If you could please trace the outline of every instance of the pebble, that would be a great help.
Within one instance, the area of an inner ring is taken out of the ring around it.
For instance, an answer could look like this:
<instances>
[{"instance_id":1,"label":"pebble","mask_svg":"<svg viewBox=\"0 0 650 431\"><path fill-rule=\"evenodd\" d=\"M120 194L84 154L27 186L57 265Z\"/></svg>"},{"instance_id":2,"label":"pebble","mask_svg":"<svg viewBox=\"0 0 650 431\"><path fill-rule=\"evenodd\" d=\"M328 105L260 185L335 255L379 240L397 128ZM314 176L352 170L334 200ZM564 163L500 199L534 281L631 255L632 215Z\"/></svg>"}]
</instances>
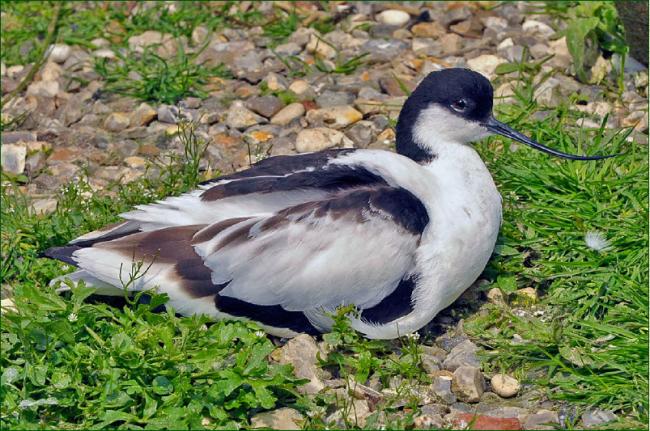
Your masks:
<instances>
[{"instance_id":1,"label":"pebble","mask_svg":"<svg viewBox=\"0 0 650 431\"><path fill-rule=\"evenodd\" d=\"M470 403L475 403L479 401L484 391L484 378L479 368L471 366L461 366L456 369L453 374L452 386L452 390L459 400Z\"/></svg>"},{"instance_id":2,"label":"pebble","mask_svg":"<svg viewBox=\"0 0 650 431\"><path fill-rule=\"evenodd\" d=\"M452 426L458 429L487 430L521 430L521 422L516 418L502 418L478 414L472 413L465 413L459 412L452 415Z\"/></svg>"},{"instance_id":3,"label":"pebble","mask_svg":"<svg viewBox=\"0 0 650 431\"><path fill-rule=\"evenodd\" d=\"M160 105L157 110L157 117L158 121L165 123L172 124L177 124L179 119L179 112L178 108L174 106L164 105Z\"/></svg>"},{"instance_id":4,"label":"pebble","mask_svg":"<svg viewBox=\"0 0 650 431\"><path fill-rule=\"evenodd\" d=\"M245 107L241 101L234 101L226 113L226 124L232 129L243 130L254 125L266 122L266 119L256 114Z\"/></svg>"},{"instance_id":5,"label":"pebble","mask_svg":"<svg viewBox=\"0 0 650 431\"><path fill-rule=\"evenodd\" d=\"M411 28L411 32L412 32L414 36L419 37L434 38L438 38L446 34L446 30L443 26L436 22L423 22L415 25Z\"/></svg>"},{"instance_id":6,"label":"pebble","mask_svg":"<svg viewBox=\"0 0 650 431\"><path fill-rule=\"evenodd\" d=\"M128 127L130 123L130 118L126 113L118 112L114 112L107 117L104 123L104 128L111 132L120 132Z\"/></svg>"},{"instance_id":7,"label":"pebble","mask_svg":"<svg viewBox=\"0 0 650 431\"><path fill-rule=\"evenodd\" d=\"M251 418L251 428L262 428L278 430L298 430L302 429L303 416L295 409L285 407L280 409L259 413Z\"/></svg>"},{"instance_id":8,"label":"pebble","mask_svg":"<svg viewBox=\"0 0 650 431\"><path fill-rule=\"evenodd\" d=\"M457 399L455 394L452 391L452 383L453 377L444 375L442 376L435 376L432 383L431 388L435 395L441 399L444 402L448 404L452 404L456 402Z\"/></svg>"},{"instance_id":9,"label":"pebble","mask_svg":"<svg viewBox=\"0 0 650 431\"><path fill-rule=\"evenodd\" d=\"M207 40L210 34L210 32L206 27L202 26L196 26L193 30L191 36L191 41L194 46L199 46L204 44Z\"/></svg>"},{"instance_id":10,"label":"pebble","mask_svg":"<svg viewBox=\"0 0 650 431\"><path fill-rule=\"evenodd\" d=\"M326 108L336 106L351 105L354 101L354 95L350 93L346 92L339 92L327 90L320 95L315 100L319 107Z\"/></svg>"},{"instance_id":11,"label":"pebble","mask_svg":"<svg viewBox=\"0 0 650 431\"><path fill-rule=\"evenodd\" d=\"M584 427L589 428L602 425L616 420L618 419L617 415L613 411L609 410L604 410L596 408L597 409L588 409L583 413L581 417Z\"/></svg>"},{"instance_id":12,"label":"pebble","mask_svg":"<svg viewBox=\"0 0 650 431\"><path fill-rule=\"evenodd\" d=\"M149 105L145 103L143 103L134 111L130 120L130 127L148 126L153 120L157 118L157 111Z\"/></svg>"},{"instance_id":13,"label":"pebble","mask_svg":"<svg viewBox=\"0 0 650 431\"><path fill-rule=\"evenodd\" d=\"M541 409L537 413L528 415L525 420L522 427L526 430L552 430L557 429L557 425L559 424L559 420L557 412Z\"/></svg>"},{"instance_id":14,"label":"pebble","mask_svg":"<svg viewBox=\"0 0 650 431\"><path fill-rule=\"evenodd\" d=\"M11 131L7 132L2 132L1 137L2 144L11 144L21 142L25 142L25 143L37 141L37 136L36 132L30 131Z\"/></svg>"},{"instance_id":15,"label":"pebble","mask_svg":"<svg viewBox=\"0 0 650 431\"><path fill-rule=\"evenodd\" d=\"M310 125L315 126L325 126L336 129L340 129L355 123L363 118L363 114L350 106L334 106L328 108L316 109L308 111L306 117Z\"/></svg>"},{"instance_id":16,"label":"pebble","mask_svg":"<svg viewBox=\"0 0 650 431\"><path fill-rule=\"evenodd\" d=\"M548 38L554 34L555 30L548 25L540 21L531 19L527 19L522 26L523 31L529 33L534 34L538 34L544 38Z\"/></svg>"},{"instance_id":17,"label":"pebble","mask_svg":"<svg viewBox=\"0 0 650 431\"><path fill-rule=\"evenodd\" d=\"M353 424L357 427L361 428L365 427L367 417L370 415L371 411L368 403L366 400L352 399L346 402L346 407L335 411L325 419L325 423L333 423L335 429L343 429L346 422Z\"/></svg>"},{"instance_id":18,"label":"pebble","mask_svg":"<svg viewBox=\"0 0 650 431\"><path fill-rule=\"evenodd\" d=\"M394 26L403 26L408 22L410 18L410 14L400 10L390 9L384 11L380 13L376 16L377 21L383 24Z\"/></svg>"},{"instance_id":19,"label":"pebble","mask_svg":"<svg viewBox=\"0 0 650 431\"><path fill-rule=\"evenodd\" d=\"M307 44L306 49L308 52L316 54L321 58L330 59L334 58L336 55L336 50L326 41L321 37L314 34L311 34L309 41Z\"/></svg>"},{"instance_id":20,"label":"pebble","mask_svg":"<svg viewBox=\"0 0 650 431\"><path fill-rule=\"evenodd\" d=\"M491 80L495 77L495 70L498 65L508 62L505 59L491 54L484 54L467 61L467 65L473 70L482 74Z\"/></svg>"},{"instance_id":21,"label":"pebble","mask_svg":"<svg viewBox=\"0 0 650 431\"><path fill-rule=\"evenodd\" d=\"M291 103L283 108L273 116L270 120L271 124L284 126L290 123L294 120L303 116L305 112L304 104L298 103Z\"/></svg>"},{"instance_id":22,"label":"pebble","mask_svg":"<svg viewBox=\"0 0 650 431\"><path fill-rule=\"evenodd\" d=\"M443 420L441 415L437 414L423 414L425 415L416 416L413 421L414 429L442 429L444 425Z\"/></svg>"},{"instance_id":23,"label":"pebble","mask_svg":"<svg viewBox=\"0 0 650 431\"><path fill-rule=\"evenodd\" d=\"M55 211L57 207L57 200L50 198L48 199L36 199L31 203L31 207L34 214L39 215L45 215L51 213Z\"/></svg>"},{"instance_id":24,"label":"pebble","mask_svg":"<svg viewBox=\"0 0 650 431\"><path fill-rule=\"evenodd\" d=\"M144 168L146 166L147 162L143 157L135 156L129 156L131 157L126 157L124 160L124 164L129 167L131 168L138 169Z\"/></svg>"},{"instance_id":25,"label":"pebble","mask_svg":"<svg viewBox=\"0 0 650 431\"><path fill-rule=\"evenodd\" d=\"M2 147L2 151L0 151L1 166L3 171L16 175L22 174L25 170L25 166L27 151L25 144L21 143L15 144L7 144L3 143Z\"/></svg>"},{"instance_id":26,"label":"pebble","mask_svg":"<svg viewBox=\"0 0 650 431\"><path fill-rule=\"evenodd\" d=\"M451 349L448 355L442 365L444 369L453 371L462 366L480 367L480 362L476 355L478 348L474 343L469 340L465 340L460 343Z\"/></svg>"},{"instance_id":27,"label":"pebble","mask_svg":"<svg viewBox=\"0 0 650 431\"><path fill-rule=\"evenodd\" d=\"M491 288L487 293L487 298L489 302L497 305L501 305L505 304L505 300L504 296L502 292L499 288Z\"/></svg>"},{"instance_id":28,"label":"pebble","mask_svg":"<svg viewBox=\"0 0 650 431\"><path fill-rule=\"evenodd\" d=\"M275 50L276 53L283 56L294 56L299 54L302 50L301 46L294 42L289 42L287 43L281 44L276 47Z\"/></svg>"},{"instance_id":29,"label":"pebble","mask_svg":"<svg viewBox=\"0 0 650 431\"><path fill-rule=\"evenodd\" d=\"M246 108L250 109L250 110L267 118L271 118L273 116L283 108L283 103L276 96L266 95L268 96L254 97L247 100L245 104Z\"/></svg>"},{"instance_id":30,"label":"pebble","mask_svg":"<svg viewBox=\"0 0 650 431\"><path fill-rule=\"evenodd\" d=\"M322 354L318 346L312 337L306 334L301 334L291 339L282 347L273 352L272 357L282 364L292 364L296 377L309 380L309 382L303 385L298 387L298 392L305 394L315 394L325 388L322 378L322 371L317 365L317 355Z\"/></svg>"},{"instance_id":31,"label":"pebble","mask_svg":"<svg viewBox=\"0 0 650 431\"><path fill-rule=\"evenodd\" d=\"M58 82L54 80L47 81L42 81L34 82L29 85L27 89L27 96L36 96L48 98L52 98L56 96L60 91L60 87Z\"/></svg>"},{"instance_id":32,"label":"pebble","mask_svg":"<svg viewBox=\"0 0 650 431\"><path fill-rule=\"evenodd\" d=\"M520 389L520 385L518 380L510 376L503 374L495 374L491 379L491 384L493 391L498 395L504 398L509 398L514 396L518 393Z\"/></svg>"},{"instance_id":33,"label":"pebble","mask_svg":"<svg viewBox=\"0 0 650 431\"><path fill-rule=\"evenodd\" d=\"M169 40L173 40L173 36L167 34L163 34L157 31L146 31L139 35L131 36L128 40L128 44L130 49L140 53L143 52L145 47L152 45L163 44Z\"/></svg>"},{"instance_id":34,"label":"pebble","mask_svg":"<svg viewBox=\"0 0 650 431\"><path fill-rule=\"evenodd\" d=\"M70 55L72 51L71 47L65 44L55 44L50 47L50 53L48 57L48 60L59 64L63 63L67 60Z\"/></svg>"},{"instance_id":35,"label":"pebble","mask_svg":"<svg viewBox=\"0 0 650 431\"><path fill-rule=\"evenodd\" d=\"M315 128L302 130L298 133L295 146L298 153L313 152L340 146L346 148L354 147L352 141L339 131L322 127Z\"/></svg>"},{"instance_id":36,"label":"pebble","mask_svg":"<svg viewBox=\"0 0 650 431\"><path fill-rule=\"evenodd\" d=\"M462 37L458 35L453 33L449 33L442 36L438 41L440 47L443 55L449 55L455 53L461 49L462 45Z\"/></svg>"}]
</instances>

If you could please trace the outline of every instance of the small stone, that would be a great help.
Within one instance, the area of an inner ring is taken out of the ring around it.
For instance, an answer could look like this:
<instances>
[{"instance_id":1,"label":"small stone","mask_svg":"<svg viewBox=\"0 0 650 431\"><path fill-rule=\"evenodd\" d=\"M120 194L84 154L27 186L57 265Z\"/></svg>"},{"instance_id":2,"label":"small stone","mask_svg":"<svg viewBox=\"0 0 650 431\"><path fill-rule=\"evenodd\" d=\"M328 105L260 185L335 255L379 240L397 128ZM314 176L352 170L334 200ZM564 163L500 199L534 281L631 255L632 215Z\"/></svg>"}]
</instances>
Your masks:
<instances>
[{"instance_id":1,"label":"small stone","mask_svg":"<svg viewBox=\"0 0 650 431\"><path fill-rule=\"evenodd\" d=\"M298 134L296 140L296 151L300 153L320 151L326 149L334 147L341 146L345 148L349 148L353 147L353 143L341 132L336 130L321 127L317 128L301 130Z\"/></svg>"},{"instance_id":2,"label":"small stone","mask_svg":"<svg viewBox=\"0 0 650 431\"><path fill-rule=\"evenodd\" d=\"M303 116L305 112L304 104L299 103L292 103L283 108L272 117L270 121L271 124L280 125L284 126L290 123L294 120Z\"/></svg>"},{"instance_id":3,"label":"small stone","mask_svg":"<svg viewBox=\"0 0 650 431\"><path fill-rule=\"evenodd\" d=\"M298 387L298 392L305 394L315 394L322 390L325 386L321 378L321 371L317 365L317 356L320 351L319 347L311 336L305 334L301 334L291 339L282 347L274 353L274 358L277 351L278 363L285 364L292 364L296 377L309 380L306 384Z\"/></svg>"},{"instance_id":4,"label":"small stone","mask_svg":"<svg viewBox=\"0 0 650 431\"><path fill-rule=\"evenodd\" d=\"M51 213L55 211L57 207L57 199L37 199L32 202L31 205L33 213L37 215L43 215Z\"/></svg>"},{"instance_id":5,"label":"small stone","mask_svg":"<svg viewBox=\"0 0 650 431\"><path fill-rule=\"evenodd\" d=\"M527 416L523 424L523 428L526 430L552 430L556 429L559 422L558 414L555 412L543 409L534 414L531 414Z\"/></svg>"},{"instance_id":6,"label":"small stone","mask_svg":"<svg viewBox=\"0 0 650 431\"><path fill-rule=\"evenodd\" d=\"M409 44L400 40L391 39L387 40L377 39L371 39L364 43L362 50L365 52L369 52L370 54L367 58L370 63L390 62L402 55L404 51L409 48Z\"/></svg>"},{"instance_id":7,"label":"small stone","mask_svg":"<svg viewBox=\"0 0 650 431\"><path fill-rule=\"evenodd\" d=\"M480 363L476 355L478 348L474 343L469 340L464 340L451 349L447 357L442 364L444 369L453 371L462 366L480 367Z\"/></svg>"},{"instance_id":8,"label":"small stone","mask_svg":"<svg viewBox=\"0 0 650 431\"><path fill-rule=\"evenodd\" d=\"M453 378L446 375L434 376L431 388L435 395L441 399L444 403L450 404L455 403L457 399L452 390L452 382Z\"/></svg>"},{"instance_id":9,"label":"small stone","mask_svg":"<svg viewBox=\"0 0 650 431\"><path fill-rule=\"evenodd\" d=\"M394 76L389 77L383 77L379 79L379 86L383 91L391 96L408 96L415 88L415 84L408 79L399 79Z\"/></svg>"},{"instance_id":10,"label":"small stone","mask_svg":"<svg viewBox=\"0 0 650 431\"><path fill-rule=\"evenodd\" d=\"M514 293L518 296L523 299L527 302L533 303L537 302L538 298L538 297L537 293L535 289L531 287L530 287L519 289Z\"/></svg>"},{"instance_id":11,"label":"small stone","mask_svg":"<svg viewBox=\"0 0 650 431\"><path fill-rule=\"evenodd\" d=\"M278 74L273 72L269 72L264 79L266 83L267 89L273 92L283 91L287 89L287 83L284 77Z\"/></svg>"},{"instance_id":12,"label":"small stone","mask_svg":"<svg viewBox=\"0 0 650 431\"><path fill-rule=\"evenodd\" d=\"M311 34L309 41L306 47L306 49L308 52L316 54L322 58L329 59L336 57L336 50L327 42L321 37L316 36L315 34Z\"/></svg>"},{"instance_id":13,"label":"small stone","mask_svg":"<svg viewBox=\"0 0 650 431\"><path fill-rule=\"evenodd\" d=\"M296 94L296 95L301 96L311 90L311 87L308 82L304 80L299 79L294 81L293 81L289 87L289 90Z\"/></svg>"},{"instance_id":14,"label":"small stone","mask_svg":"<svg viewBox=\"0 0 650 431\"><path fill-rule=\"evenodd\" d=\"M247 132L244 136L245 140L253 144L258 144L266 142L272 139L274 136L273 134L267 131L261 130L253 130L255 131Z\"/></svg>"},{"instance_id":15,"label":"small stone","mask_svg":"<svg viewBox=\"0 0 650 431\"><path fill-rule=\"evenodd\" d=\"M572 63L572 58L567 45L566 41L566 37L563 37L554 41L549 41L549 46L550 54L553 54L555 56L548 63L553 67L563 69L567 69Z\"/></svg>"},{"instance_id":16,"label":"small stone","mask_svg":"<svg viewBox=\"0 0 650 431\"><path fill-rule=\"evenodd\" d=\"M320 95L316 98L316 102L320 108L324 108L336 106L349 105L354 102L354 95L350 93L346 92L338 92L327 90Z\"/></svg>"},{"instance_id":17,"label":"small stone","mask_svg":"<svg viewBox=\"0 0 650 431\"><path fill-rule=\"evenodd\" d=\"M530 34L537 34L545 38L548 38L554 34L555 32L550 26L540 21L535 20L531 19L527 19L522 26L523 31Z\"/></svg>"},{"instance_id":18,"label":"small stone","mask_svg":"<svg viewBox=\"0 0 650 431\"><path fill-rule=\"evenodd\" d=\"M0 153L2 171L17 175L24 173L27 151L25 144L3 144Z\"/></svg>"},{"instance_id":19,"label":"small stone","mask_svg":"<svg viewBox=\"0 0 650 431\"><path fill-rule=\"evenodd\" d=\"M202 100L200 98L196 97L188 97L181 102L181 106L188 109L196 109L200 108L202 104Z\"/></svg>"},{"instance_id":20,"label":"small stone","mask_svg":"<svg viewBox=\"0 0 650 431\"><path fill-rule=\"evenodd\" d=\"M521 423L518 418L502 418L471 413L464 413L458 412L453 415L452 424L455 428L460 429L485 430L522 430Z\"/></svg>"},{"instance_id":21,"label":"small stone","mask_svg":"<svg viewBox=\"0 0 650 431\"><path fill-rule=\"evenodd\" d=\"M282 56L292 56L300 54L302 50L301 46L294 42L290 42L278 45L275 49L276 53Z\"/></svg>"},{"instance_id":22,"label":"small stone","mask_svg":"<svg viewBox=\"0 0 650 431\"><path fill-rule=\"evenodd\" d=\"M148 126L157 116L157 111L147 104L143 103L134 111L130 121L130 127Z\"/></svg>"},{"instance_id":23,"label":"small stone","mask_svg":"<svg viewBox=\"0 0 650 431\"><path fill-rule=\"evenodd\" d=\"M268 96L254 97L247 100L245 104L246 108L250 109L250 110L267 118L270 118L278 112L283 108L283 103L276 96L266 95Z\"/></svg>"},{"instance_id":24,"label":"small stone","mask_svg":"<svg viewBox=\"0 0 650 431\"><path fill-rule=\"evenodd\" d=\"M587 409L582 415L582 420L584 427L589 428L596 426L598 426L614 421L618 419L617 415L611 410L604 410L595 408L597 409Z\"/></svg>"},{"instance_id":25,"label":"small stone","mask_svg":"<svg viewBox=\"0 0 650 431\"><path fill-rule=\"evenodd\" d=\"M487 293L487 298L489 302L497 305L501 305L505 304L505 301L504 296L502 292L499 288L491 288Z\"/></svg>"},{"instance_id":26,"label":"small stone","mask_svg":"<svg viewBox=\"0 0 650 431\"><path fill-rule=\"evenodd\" d=\"M306 117L310 125L330 127L336 129L340 129L352 124L362 119L363 115L351 106L335 106L327 108L317 109L308 111Z\"/></svg>"},{"instance_id":27,"label":"small stone","mask_svg":"<svg viewBox=\"0 0 650 431\"><path fill-rule=\"evenodd\" d=\"M489 79L494 78L496 69L498 65L508 62L504 59L490 54L484 54L467 61L468 66L473 70L482 74Z\"/></svg>"},{"instance_id":28,"label":"small stone","mask_svg":"<svg viewBox=\"0 0 650 431\"><path fill-rule=\"evenodd\" d=\"M125 165L131 168L138 169L144 168L145 167L147 163L146 159L143 158L138 156L131 156L124 159L124 161Z\"/></svg>"},{"instance_id":29,"label":"small stone","mask_svg":"<svg viewBox=\"0 0 650 431\"><path fill-rule=\"evenodd\" d=\"M275 410L256 414L256 415L251 418L251 428L264 428L278 430L298 430L302 429L301 423L304 418L297 410L285 407Z\"/></svg>"},{"instance_id":30,"label":"small stone","mask_svg":"<svg viewBox=\"0 0 650 431\"><path fill-rule=\"evenodd\" d=\"M255 125L266 122L266 119L256 114L245 107L241 101L236 101L229 108L226 115L226 124L232 129L242 130Z\"/></svg>"},{"instance_id":31,"label":"small stone","mask_svg":"<svg viewBox=\"0 0 650 431\"><path fill-rule=\"evenodd\" d=\"M60 64L65 62L71 53L71 47L67 45L63 44L53 44L51 48L48 60Z\"/></svg>"},{"instance_id":32,"label":"small stone","mask_svg":"<svg viewBox=\"0 0 650 431\"><path fill-rule=\"evenodd\" d=\"M1 137L2 144L10 144L22 142L28 143L37 141L37 136L36 132L28 131L10 131L8 132L2 132Z\"/></svg>"},{"instance_id":33,"label":"small stone","mask_svg":"<svg viewBox=\"0 0 650 431\"><path fill-rule=\"evenodd\" d=\"M198 26L193 29L191 36L191 43L195 46L203 45L207 40L210 34L209 30L203 26Z\"/></svg>"},{"instance_id":34,"label":"small stone","mask_svg":"<svg viewBox=\"0 0 650 431\"><path fill-rule=\"evenodd\" d=\"M158 121L164 123L173 124L177 124L179 119L179 112L178 108L174 106L164 105L160 105L157 111L157 115Z\"/></svg>"},{"instance_id":35,"label":"small stone","mask_svg":"<svg viewBox=\"0 0 650 431\"><path fill-rule=\"evenodd\" d=\"M462 45L462 37L454 33L449 33L442 36L438 41L439 44L442 51L443 55L448 55L453 54L457 52L461 49Z\"/></svg>"},{"instance_id":36,"label":"small stone","mask_svg":"<svg viewBox=\"0 0 650 431\"><path fill-rule=\"evenodd\" d=\"M446 30L443 26L436 22L423 22L415 25L411 28L411 32L417 37L438 38L446 34Z\"/></svg>"},{"instance_id":37,"label":"small stone","mask_svg":"<svg viewBox=\"0 0 650 431\"><path fill-rule=\"evenodd\" d=\"M441 415L437 414L430 414L432 415L424 414L426 415L421 415L414 418L413 423L415 429L442 429L444 425Z\"/></svg>"},{"instance_id":38,"label":"small stone","mask_svg":"<svg viewBox=\"0 0 650 431\"><path fill-rule=\"evenodd\" d=\"M52 98L56 96L60 91L60 87L58 82L54 80L47 81L42 81L34 82L30 84L27 90L27 96L36 96L48 98Z\"/></svg>"},{"instance_id":39,"label":"small stone","mask_svg":"<svg viewBox=\"0 0 650 431\"><path fill-rule=\"evenodd\" d=\"M334 423L337 429L342 429L346 422L354 424L359 428L363 428L366 423L366 418L371 414L368 402L365 400L353 399L347 402L349 403L347 408L337 410L326 418L326 423Z\"/></svg>"},{"instance_id":40,"label":"small stone","mask_svg":"<svg viewBox=\"0 0 650 431\"><path fill-rule=\"evenodd\" d=\"M550 77L543 82L535 89L533 97L540 105L549 106L554 106L558 104L559 100L559 95L556 89L560 86L560 82L557 78Z\"/></svg>"},{"instance_id":41,"label":"small stone","mask_svg":"<svg viewBox=\"0 0 650 431\"><path fill-rule=\"evenodd\" d=\"M482 373L478 368L471 366L461 366L456 369L452 382L452 391L462 402L475 403L479 401L484 391L484 379Z\"/></svg>"},{"instance_id":42,"label":"small stone","mask_svg":"<svg viewBox=\"0 0 650 431\"><path fill-rule=\"evenodd\" d=\"M406 24L410 18L410 14L400 10L390 9L384 11L380 13L376 16L377 21L387 25L396 26L402 26Z\"/></svg>"},{"instance_id":43,"label":"small stone","mask_svg":"<svg viewBox=\"0 0 650 431\"><path fill-rule=\"evenodd\" d=\"M375 136L374 124L369 121L359 121L353 125L350 129L346 131L346 135L353 141L356 147L363 148L367 147L374 140Z\"/></svg>"},{"instance_id":44,"label":"small stone","mask_svg":"<svg viewBox=\"0 0 650 431\"><path fill-rule=\"evenodd\" d=\"M137 52L143 52L145 47L152 45L163 44L169 40L173 40L173 36L167 34L163 34L157 31L145 31L144 33L135 36L131 36L128 40L129 48Z\"/></svg>"},{"instance_id":45,"label":"small stone","mask_svg":"<svg viewBox=\"0 0 650 431\"><path fill-rule=\"evenodd\" d=\"M119 132L125 129L129 126L130 122L129 116L126 113L116 112L109 115L106 119L104 123L104 128L109 131L114 132Z\"/></svg>"},{"instance_id":46,"label":"small stone","mask_svg":"<svg viewBox=\"0 0 650 431\"><path fill-rule=\"evenodd\" d=\"M495 374L491 380L491 384L493 391L498 395L504 398L509 398L516 395L520 389L520 385L518 380L510 376L503 374Z\"/></svg>"}]
</instances>

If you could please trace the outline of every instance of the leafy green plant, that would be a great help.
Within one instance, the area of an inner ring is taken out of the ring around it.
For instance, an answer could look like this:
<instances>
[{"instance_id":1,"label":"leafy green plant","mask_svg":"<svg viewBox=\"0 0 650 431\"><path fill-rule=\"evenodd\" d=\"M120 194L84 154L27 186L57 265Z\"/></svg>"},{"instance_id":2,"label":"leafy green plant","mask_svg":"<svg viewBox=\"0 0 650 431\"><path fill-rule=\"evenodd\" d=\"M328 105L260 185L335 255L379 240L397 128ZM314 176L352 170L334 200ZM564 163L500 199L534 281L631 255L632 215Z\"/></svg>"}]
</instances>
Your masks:
<instances>
[{"instance_id":1,"label":"leafy green plant","mask_svg":"<svg viewBox=\"0 0 650 431\"><path fill-rule=\"evenodd\" d=\"M174 104L183 98L190 96L205 97L206 93L202 90L202 86L207 83L209 77L217 76L222 77L229 77L230 75L223 65L210 68L193 63L194 56L187 56L179 42L175 58L164 59L155 52L156 46L147 47L144 52L140 55L131 52L126 54L117 54L117 61L102 58L95 60L95 69L100 76L106 80L105 91L130 96L140 100Z\"/></svg>"},{"instance_id":2,"label":"leafy green plant","mask_svg":"<svg viewBox=\"0 0 650 431\"><path fill-rule=\"evenodd\" d=\"M557 34L561 36L566 36L568 50L573 58L574 73L582 82L588 82L589 78L587 66L593 63L600 50L610 53L616 53L621 56L620 75L623 70L625 57L629 49L626 43L622 24L618 18L617 12L613 2L597 1L593 2L577 1L563 1L561 2L547 2L545 6L546 12L552 15L559 16L568 23L567 28Z\"/></svg>"}]
</instances>

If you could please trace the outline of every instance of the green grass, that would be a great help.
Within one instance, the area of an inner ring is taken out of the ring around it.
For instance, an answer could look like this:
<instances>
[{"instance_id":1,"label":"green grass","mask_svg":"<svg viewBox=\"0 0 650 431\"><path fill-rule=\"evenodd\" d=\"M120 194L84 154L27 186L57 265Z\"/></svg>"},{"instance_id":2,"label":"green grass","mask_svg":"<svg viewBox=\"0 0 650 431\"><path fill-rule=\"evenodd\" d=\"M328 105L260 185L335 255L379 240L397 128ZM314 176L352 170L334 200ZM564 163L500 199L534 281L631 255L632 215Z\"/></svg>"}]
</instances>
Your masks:
<instances>
[{"instance_id":1,"label":"green grass","mask_svg":"<svg viewBox=\"0 0 650 431\"><path fill-rule=\"evenodd\" d=\"M530 132L533 138L552 147L575 153L625 154L612 159L588 162L560 160L519 145L516 151L510 151L512 143L500 138L491 138L479 147L503 196L503 223L496 253L485 274L494 282L484 288L499 287L507 293L517 288L534 287L542 296L541 303L523 315L514 313L512 309L492 306L488 314L472 316L464 327L487 348L487 355L495 367L522 371L535 370L544 376L531 379L547 389L551 398L616 410L638 427L648 423L648 153L646 146L624 142L628 133L614 133L603 129L585 130L574 126L580 114L562 106L553 110L546 120L538 122L527 120L535 110L546 108L537 106L530 98L534 89L528 74L520 77L516 104L501 106L497 115L517 129ZM589 232L598 232L606 238L610 247L599 252L587 247L584 236ZM518 345L511 341L515 333L527 341ZM535 315L534 310L542 310L543 316Z\"/></svg>"},{"instance_id":2,"label":"green grass","mask_svg":"<svg viewBox=\"0 0 650 431\"><path fill-rule=\"evenodd\" d=\"M104 91L133 97L140 100L170 104L175 104L182 99L189 96L206 97L207 93L202 89L210 77L231 77L229 71L222 65L214 67L207 67L194 63L195 55L188 56L179 43L175 57L166 59L156 54L156 47L149 47L141 54L130 52L126 54L117 54L118 61L110 60L104 58L95 60L95 69L101 78L105 80ZM138 74L135 78L132 73Z\"/></svg>"},{"instance_id":3,"label":"green grass","mask_svg":"<svg viewBox=\"0 0 650 431\"><path fill-rule=\"evenodd\" d=\"M153 295L149 303L141 303L135 298L114 306L88 299L90 291L83 287L74 289L71 296L60 296L49 285L49 280L72 270L68 265L38 256L47 247L64 244L76 236L115 221L118 214L132 207L191 189L204 179L198 168L206 144L194 136L192 125L181 125L180 135L186 151L181 156L156 162L160 174L154 179L144 178L125 185L112 184L103 193L95 193L83 179L60 190L56 212L46 215L35 215L29 209L29 200L12 185L3 185L2 192L0 250L3 288L11 289L18 313L2 312L1 348L0 427L15 429L50 428L97 428L108 426L163 428L235 428L247 426L254 413L289 405L304 413L309 427L322 429L332 426L325 419L336 409L345 407L345 402L330 392L309 399L295 392L302 382L293 375L290 367L276 365L268 358L274 346L255 324L231 321L209 322L203 317L177 317L171 312L158 313L153 309L167 301L164 295ZM419 361L418 347L413 338L395 342L370 341L351 330L346 318L340 313L334 329L325 339L333 349L322 360L322 366L341 379L351 376L365 383L370 376L387 383L392 376L405 378L404 386L428 381ZM387 423L393 428L410 427L418 404L410 397L412 412L404 417L386 401ZM143 270L136 265L124 278L125 285ZM378 418L376 413L366 424L370 429ZM355 421L345 421L351 428Z\"/></svg>"}]
</instances>

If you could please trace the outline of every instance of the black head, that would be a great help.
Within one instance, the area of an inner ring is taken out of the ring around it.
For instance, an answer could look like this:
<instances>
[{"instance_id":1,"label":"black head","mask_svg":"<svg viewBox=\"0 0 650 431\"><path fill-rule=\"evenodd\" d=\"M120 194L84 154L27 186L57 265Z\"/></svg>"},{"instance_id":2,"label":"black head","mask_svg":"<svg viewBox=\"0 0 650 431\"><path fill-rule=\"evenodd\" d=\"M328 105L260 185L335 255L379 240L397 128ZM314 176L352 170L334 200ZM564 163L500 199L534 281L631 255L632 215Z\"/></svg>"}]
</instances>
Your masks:
<instances>
[{"instance_id":1,"label":"black head","mask_svg":"<svg viewBox=\"0 0 650 431\"><path fill-rule=\"evenodd\" d=\"M559 152L538 143L494 119L492 115L493 99L493 87L483 75L468 69L458 68L451 68L430 73L416 88L405 103L400 114L397 126L397 152L421 163L434 159L447 146L455 144L465 144L482 138L494 133L508 137L550 154L570 159L585 160L599 159L610 156L578 156Z\"/></svg>"}]
</instances>

